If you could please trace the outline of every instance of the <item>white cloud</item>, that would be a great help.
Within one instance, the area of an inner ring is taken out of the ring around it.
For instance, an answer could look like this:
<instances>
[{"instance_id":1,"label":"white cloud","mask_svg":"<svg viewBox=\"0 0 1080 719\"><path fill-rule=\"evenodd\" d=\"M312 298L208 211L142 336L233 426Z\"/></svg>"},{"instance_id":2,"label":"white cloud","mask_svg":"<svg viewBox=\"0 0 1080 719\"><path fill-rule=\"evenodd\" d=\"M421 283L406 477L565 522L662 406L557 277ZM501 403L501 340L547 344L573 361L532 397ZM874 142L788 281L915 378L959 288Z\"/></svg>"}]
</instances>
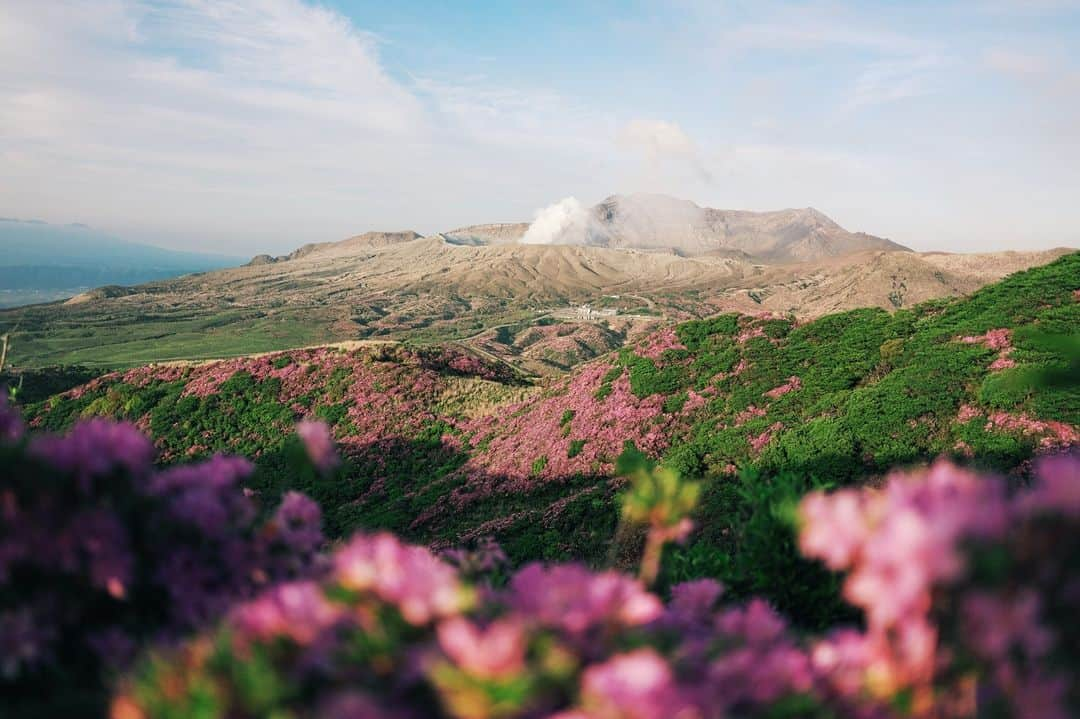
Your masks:
<instances>
[{"instance_id":1,"label":"white cloud","mask_svg":"<svg viewBox=\"0 0 1080 719\"><path fill-rule=\"evenodd\" d=\"M588 168L591 156L600 157L613 132L609 119L574 107L552 92L501 89L474 78L455 83L393 77L380 62L378 40L335 12L297 0L58 0L0 5L0 210L60 222L76 220L212 249L239 240L252 252L326 239L373 227L396 228L404 222L425 232L484 218L480 200L491 197L491 178L521 176L527 164L536 195L549 195L575 161ZM536 200L518 193L517 202L523 209ZM505 181L506 188L526 183L522 177Z\"/></svg>"},{"instance_id":2,"label":"white cloud","mask_svg":"<svg viewBox=\"0 0 1080 719\"><path fill-rule=\"evenodd\" d=\"M623 24L604 38L600 63L582 54L573 73L541 75L504 46L492 51L499 61L448 63L438 69L310 0L0 0L0 214L65 222L84 221L107 230L194 248L239 252L283 251L307 241L334 239L372 228L432 231L478 222L521 219L547 199L572 195L586 205L612 193L663 192L717 206L753 208L815 205L829 213L853 212L857 227L916 245L928 202L941 205L936 217L972 247L994 232L1004 245L1012 228L1028 226L1015 198L1070 196L1080 187L1076 59L1053 27L1000 36L1000 48L984 49L986 33L1012 21L968 3L927 20L900 5L868 11L853 2L664 2L665 23ZM972 67L1016 74L1020 81L1003 98ZM896 113L863 111L933 92L936 102L895 106ZM1078 225L1072 205L1063 201L1055 212L1061 227ZM961 215L946 208L964 203L994 207ZM1058 244L1075 239L1046 230L1037 241ZM1043 13L1067 10L1070 2L1039 2ZM567 67L567 57L552 57L552 69ZM1001 1L1001 12L1024 3Z\"/></svg>"}]
</instances>

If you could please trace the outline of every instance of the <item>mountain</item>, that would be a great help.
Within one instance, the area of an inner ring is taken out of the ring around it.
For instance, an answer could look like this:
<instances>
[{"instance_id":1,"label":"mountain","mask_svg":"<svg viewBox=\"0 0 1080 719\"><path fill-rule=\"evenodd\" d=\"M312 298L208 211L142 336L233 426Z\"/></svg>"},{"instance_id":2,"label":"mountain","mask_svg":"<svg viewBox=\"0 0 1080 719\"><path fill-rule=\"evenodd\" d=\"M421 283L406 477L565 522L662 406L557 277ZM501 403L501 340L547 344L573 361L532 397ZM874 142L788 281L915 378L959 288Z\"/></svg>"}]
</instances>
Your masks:
<instances>
[{"instance_id":1,"label":"mountain","mask_svg":"<svg viewBox=\"0 0 1080 719\"><path fill-rule=\"evenodd\" d=\"M1074 333L1080 324L1080 252L982 288L970 296L921 304L893 312L867 307L805 321L771 315L724 314L661 329L560 376L533 383L517 379L506 367L452 345L421 348L383 342L294 351L215 362L151 366L113 373L26 409L32 424L60 430L80 417L103 414L124 417L150 429L166 459L229 450L256 456L259 469L249 488L272 498L294 487L320 500L332 535L358 528L389 528L410 538L442 547L493 534L516 560L578 558L605 562L617 518L612 496L620 485L613 464L627 444L704 483L698 531L670 562L682 573L718 575L736 593L742 587L724 562L744 520L733 514L742 475L763 478L762 487L786 473L835 485L870 481L897 464L921 463L943 454L980 467L1021 472L1033 454L1080 444L1080 398L1074 385L1025 389L1035 369L1070 366L1043 333ZM331 424L349 461L341 476L325 481L292 473L282 458L294 420L311 414Z\"/></svg>"},{"instance_id":2,"label":"mountain","mask_svg":"<svg viewBox=\"0 0 1080 719\"><path fill-rule=\"evenodd\" d=\"M86 293L64 306L29 307L0 313L0 327L19 327L24 333L14 339L9 360L21 366L80 363L111 367L165 360L223 357L350 340L403 339L425 342L458 341L533 373L561 371L600 352L630 341L662 323L709 316L724 311L773 311L807 318L834 311L869 306L897 309L931 298L962 295L1016 270L1048 262L1068 250L962 256L894 251L870 251L810 262L770 264L757 261L736 250L687 257L670 251L570 245L464 243L442 235L427 237L407 232L365 234L339 242L308 245L280 258L263 258L246 266L159 281L131 288L110 288ZM520 332L549 319L577 327L537 343L524 338L492 343L490 331L502 327ZM587 346L572 346L567 336L576 332ZM599 311L584 315L576 307L587 304ZM499 231L488 231L487 238L507 236Z\"/></svg>"},{"instance_id":3,"label":"mountain","mask_svg":"<svg viewBox=\"0 0 1080 719\"><path fill-rule=\"evenodd\" d=\"M590 209L571 204L560 209L558 221L473 225L425 237L414 231L368 232L339 241L307 244L283 256L259 255L243 266L127 286L122 262L141 246L89 243L51 249L66 262L89 262L96 256L112 262L97 289L82 291L64 304L0 311L0 330L18 328L8 359L22 368L77 363L109 368L159 361L218 358L356 340L454 341L531 374L557 373L632 341L664 324L732 311L789 313L803 319L857 307L904 308L929 299L967 294L1010 273L1049 262L1069 250L971 255L912 252L880 238L846 231L815 210L787 210L769 213L719 211L660 195L615 196ZM88 239L89 230L69 228L67 232ZM173 263L200 259L167 254ZM167 265L162 273L179 274L184 270Z\"/></svg>"},{"instance_id":4,"label":"mountain","mask_svg":"<svg viewBox=\"0 0 1080 719\"><path fill-rule=\"evenodd\" d=\"M148 245L126 242L82 225L54 225L38 221L0 220L0 304L20 304L25 300L71 296L84 289L106 285L130 285L240 264L237 259L224 256L174 251Z\"/></svg>"},{"instance_id":5,"label":"mountain","mask_svg":"<svg viewBox=\"0 0 1080 719\"><path fill-rule=\"evenodd\" d=\"M369 249L391 246L399 243L408 242L418 239L422 236L414 231L393 231L389 232L373 231L335 242L313 243L306 244L286 255L275 257L264 254L255 256L248 264L255 266L298 259L312 255L349 255Z\"/></svg>"},{"instance_id":6,"label":"mountain","mask_svg":"<svg viewBox=\"0 0 1080 719\"><path fill-rule=\"evenodd\" d=\"M873 235L849 232L822 213L812 208L759 212L724 210L701 207L690 201L654 194L613 195L595 206L582 211L566 201L552 208L558 216L549 229L533 240L548 244L584 245L620 249L666 251L685 256L726 254L771 263L814 261L865 251L909 251L906 247ZM467 226L441 234L454 244L489 245L521 242L530 226L522 223ZM538 226L546 222L545 211L538 216Z\"/></svg>"},{"instance_id":7,"label":"mountain","mask_svg":"<svg viewBox=\"0 0 1080 719\"><path fill-rule=\"evenodd\" d=\"M692 202L661 195L636 194L627 196L612 196L592 208L588 243L605 247L668 250L691 256L735 250L761 261L772 262L810 261L870 250L905 251L909 249L891 241L863 233L850 233L820 212L811 208L761 212L722 210L700 207Z\"/></svg>"}]
</instances>

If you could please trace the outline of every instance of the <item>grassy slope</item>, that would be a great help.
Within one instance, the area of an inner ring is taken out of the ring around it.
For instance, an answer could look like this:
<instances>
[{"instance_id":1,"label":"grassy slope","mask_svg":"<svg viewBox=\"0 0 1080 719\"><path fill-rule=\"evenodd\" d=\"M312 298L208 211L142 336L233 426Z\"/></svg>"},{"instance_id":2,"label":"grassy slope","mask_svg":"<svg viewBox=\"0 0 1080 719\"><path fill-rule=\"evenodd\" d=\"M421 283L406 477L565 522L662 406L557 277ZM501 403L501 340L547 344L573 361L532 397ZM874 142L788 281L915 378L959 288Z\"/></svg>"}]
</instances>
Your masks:
<instances>
[{"instance_id":1,"label":"grassy slope","mask_svg":"<svg viewBox=\"0 0 1080 719\"><path fill-rule=\"evenodd\" d=\"M729 315L681 325L622 352L590 363L558 382L530 392L497 375L494 366L474 362L453 370L453 352L365 349L350 353L296 352L199 368L146 370L104 378L76 397L56 398L29 410L43 426L59 428L86 414L113 414L143 421L169 454L227 449L261 455L258 488L269 493L298 485L324 503L334 533L362 526L388 527L415 539L447 544L488 533L499 536L515 559L577 557L599 561L626 548L608 542L615 529L612 464L626 440L707 483L699 535L671 561L675 578L711 574L724 577L737 591L755 589L754 567L732 567L732 555L756 562L780 561L769 571L802 573L766 546L754 560L754 524L771 520L747 508L762 501L778 513L787 498L812 486L867 480L898 464L922 462L944 453L978 465L1013 470L1043 446L1065 443L1080 421L1080 393L1062 388L1033 393L1008 382L1026 368L1060 362L1024 330L1075 333L1080 325L1080 253L993 284L965 299L929 303L891 314L877 309L855 310L796 326L790 320ZM305 412L332 422L352 460L335 480L292 476L284 468L289 424ZM984 344L959 341L997 329L1012 329L1014 369L990 370L1002 353ZM210 377L225 381L215 395L185 397L185 388L204 386Z\"/></svg>"}]
</instances>

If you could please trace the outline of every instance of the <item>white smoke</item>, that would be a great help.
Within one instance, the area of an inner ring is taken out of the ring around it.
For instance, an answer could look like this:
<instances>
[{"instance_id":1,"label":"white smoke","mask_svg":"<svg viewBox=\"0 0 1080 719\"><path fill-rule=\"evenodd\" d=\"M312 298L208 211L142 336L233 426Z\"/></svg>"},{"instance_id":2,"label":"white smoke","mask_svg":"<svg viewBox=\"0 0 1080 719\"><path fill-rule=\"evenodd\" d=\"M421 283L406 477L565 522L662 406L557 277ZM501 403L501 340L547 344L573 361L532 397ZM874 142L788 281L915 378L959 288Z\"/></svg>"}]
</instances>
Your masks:
<instances>
[{"instance_id":1,"label":"white smoke","mask_svg":"<svg viewBox=\"0 0 1080 719\"><path fill-rule=\"evenodd\" d=\"M568 197L536 212L533 220L521 240L522 244L586 244L590 227L593 222L590 212L576 197Z\"/></svg>"},{"instance_id":2,"label":"white smoke","mask_svg":"<svg viewBox=\"0 0 1080 719\"><path fill-rule=\"evenodd\" d=\"M652 172L667 170L683 173L688 170L700 181L711 183L713 177L705 165L698 147L678 123L660 120L636 119L624 126L618 135L618 141L621 146L637 153L645 162Z\"/></svg>"}]
</instances>

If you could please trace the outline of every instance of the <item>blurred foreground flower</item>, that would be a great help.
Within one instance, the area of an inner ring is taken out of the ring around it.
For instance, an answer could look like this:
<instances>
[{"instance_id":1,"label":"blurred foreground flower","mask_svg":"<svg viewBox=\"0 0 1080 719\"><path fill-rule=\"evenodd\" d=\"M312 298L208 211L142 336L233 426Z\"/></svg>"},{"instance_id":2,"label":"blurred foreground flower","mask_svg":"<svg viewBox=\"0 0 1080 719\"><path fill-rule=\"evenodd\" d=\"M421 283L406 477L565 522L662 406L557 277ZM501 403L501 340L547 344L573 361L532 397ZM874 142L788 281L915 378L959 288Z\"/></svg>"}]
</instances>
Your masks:
<instances>
[{"instance_id":1,"label":"blurred foreground flower","mask_svg":"<svg viewBox=\"0 0 1080 719\"><path fill-rule=\"evenodd\" d=\"M308 456L312 463L320 472L327 473L337 467L340 461L336 449L332 432L330 428L324 421L306 419L300 421L296 426L296 432L303 444Z\"/></svg>"},{"instance_id":2,"label":"blurred foreground flower","mask_svg":"<svg viewBox=\"0 0 1080 719\"><path fill-rule=\"evenodd\" d=\"M66 435L38 435L21 444L5 447L0 474L0 678L0 689L10 712L49 715L48 702L56 697L42 688L55 683L64 695L80 696L82 712L95 713L94 704L103 702L103 679L124 666L149 642L172 642L218 619L233 602L248 598L267 585L318 571L315 552L323 542L318 507L298 494L289 498L269 524L259 520L260 511L240 485L253 469L243 458L217 456L204 462L156 470L153 444L132 425L97 418L77 423ZM14 412L0 405L0 424L6 428L22 426ZM267 525L284 521L288 531L267 531ZM7 430L4 437L18 441L20 435Z\"/></svg>"}]
</instances>

